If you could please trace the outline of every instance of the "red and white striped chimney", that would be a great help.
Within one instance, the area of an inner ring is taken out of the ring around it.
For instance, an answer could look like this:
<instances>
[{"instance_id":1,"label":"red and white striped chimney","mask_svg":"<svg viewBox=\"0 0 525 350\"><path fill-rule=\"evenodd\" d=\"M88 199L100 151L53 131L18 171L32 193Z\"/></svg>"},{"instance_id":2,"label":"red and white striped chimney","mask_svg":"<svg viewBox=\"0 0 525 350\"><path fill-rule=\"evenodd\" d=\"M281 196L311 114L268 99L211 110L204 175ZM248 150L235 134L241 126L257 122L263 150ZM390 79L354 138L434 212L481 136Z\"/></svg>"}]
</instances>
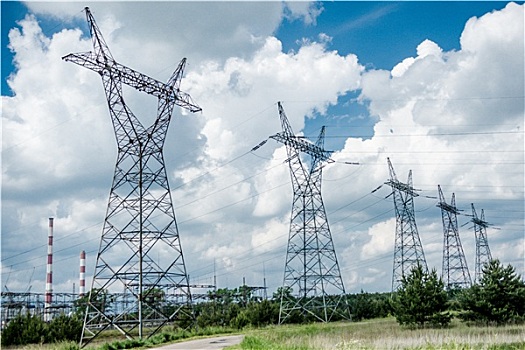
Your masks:
<instances>
[{"instance_id":1,"label":"red and white striped chimney","mask_svg":"<svg viewBox=\"0 0 525 350\"><path fill-rule=\"evenodd\" d=\"M47 322L51 321L52 317L51 313L52 295L52 271L53 249L53 218L49 218L48 248L47 261L47 266L46 289L45 294L44 317L44 321Z\"/></svg>"},{"instance_id":2,"label":"red and white striped chimney","mask_svg":"<svg viewBox=\"0 0 525 350\"><path fill-rule=\"evenodd\" d=\"M79 284L79 297L83 297L85 294L85 261L86 257L84 249L80 254L80 265Z\"/></svg>"}]
</instances>

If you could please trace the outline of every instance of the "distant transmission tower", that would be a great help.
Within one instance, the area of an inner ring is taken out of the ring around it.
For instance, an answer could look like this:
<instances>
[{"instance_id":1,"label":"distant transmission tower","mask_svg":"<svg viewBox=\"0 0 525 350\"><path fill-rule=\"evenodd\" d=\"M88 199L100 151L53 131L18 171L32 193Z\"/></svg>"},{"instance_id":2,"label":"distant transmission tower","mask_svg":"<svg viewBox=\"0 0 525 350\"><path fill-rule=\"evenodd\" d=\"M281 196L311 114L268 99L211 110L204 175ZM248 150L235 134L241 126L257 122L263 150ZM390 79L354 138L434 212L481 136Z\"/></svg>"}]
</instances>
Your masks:
<instances>
[{"instance_id":1,"label":"distant transmission tower","mask_svg":"<svg viewBox=\"0 0 525 350\"><path fill-rule=\"evenodd\" d=\"M301 137L295 136L282 106L279 101L278 108L283 131L270 137L286 146L293 190L293 199L288 243L280 307L279 321L280 325L296 313L324 322L330 321L335 314L346 319L350 316L343 283L321 194L321 185L323 162L334 162L329 158L331 152L324 150L324 126L315 144ZM311 157L311 162L309 167L302 162L300 155L302 151Z\"/></svg>"},{"instance_id":2,"label":"distant transmission tower","mask_svg":"<svg viewBox=\"0 0 525 350\"><path fill-rule=\"evenodd\" d=\"M483 273L483 269L484 265L492 260L491 254L487 238L486 229L489 225L485 220L484 215L484 211L482 208L480 217L478 218L475 208L473 203L471 204L472 210L472 220L471 220L474 224L474 228L476 244L476 250L475 273L475 283L479 283L482 277Z\"/></svg>"},{"instance_id":3,"label":"distant transmission tower","mask_svg":"<svg viewBox=\"0 0 525 350\"><path fill-rule=\"evenodd\" d=\"M390 174L390 180L384 183L391 186L396 218L396 227L394 253L393 273L392 284L392 291L396 291L401 285L402 278L409 275L414 267L420 264L424 270L428 270L423 250L416 224L413 197L418 197L417 190L412 187L412 172L410 169L407 184L403 183L398 180L389 158L387 158Z\"/></svg>"},{"instance_id":4,"label":"distant transmission tower","mask_svg":"<svg viewBox=\"0 0 525 350\"><path fill-rule=\"evenodd\" d=\"M442 277L445 287L449 290L459 288L468 288L471 284L471 279L467 264L461 243L459 233L457 219L458 210L455 203L455 193L452 194L451 204L447 204L440 186L438 184L439 200L437 207L441 208L444 235L443 248Z\"/></svg>"},{"instance_id":5,"label":"distant transmission tower","mask_svg":"<svg viewBox=\"0 0 525 350\"><path fill-rule=\"evenodd\" d=\"M101 75L118 146L118 155L98 254L81 338L81 345L87 344L103 331L109 329L119 330L127 339L149 337L166 324L184 317L193 318L190 290L163 157L163 147L174 106L178 105L193 112L201 110L186 93L179 91L185 63L183 59L167 83L163 83L120 64L114 60L89 9L85 8L94 48L93 52L70 54L63 59L95 71ZM157 117L153 124L146 129L125 103L123 93L123 83L158 98ZM130 297L131 301L118 299ZM108 301L110 294L114 300Z\"/></svg>"}]
</instances>

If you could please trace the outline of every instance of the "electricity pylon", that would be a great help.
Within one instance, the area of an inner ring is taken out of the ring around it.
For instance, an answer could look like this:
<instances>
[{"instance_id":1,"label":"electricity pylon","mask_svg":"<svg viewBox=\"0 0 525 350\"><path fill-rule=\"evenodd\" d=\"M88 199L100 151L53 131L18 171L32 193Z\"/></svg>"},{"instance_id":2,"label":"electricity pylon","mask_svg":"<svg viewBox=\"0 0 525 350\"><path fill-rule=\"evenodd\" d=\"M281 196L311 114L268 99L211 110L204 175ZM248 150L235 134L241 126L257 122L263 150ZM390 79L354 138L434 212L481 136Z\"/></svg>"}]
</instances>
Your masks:
<instances>
[{"instance_id":1,"label":"electricity pylon","mask_svg":"<svg viewBox=\"0 0 525 350\"><path fill-rule=\"evenodd\" d=\"M316 143L314 144L301 137L295 136L282 106L279 101L278 108L283 131L270 137L286 145L288 159L293 189L293 198L288 242L283 283L280 305L279 324L284 323L289 318L298 313L304 316L324 322L330 321L334 316L348 319L350 315L345 295L345 291L321 194L321 185L323 162L334 162L330 158L330 151L324 150L324 140L325 128L322 128ZM304 164L300 156L301 151L311 157L310 165Z\"/></svg>"},{"instance_id":2,"label":"electricity pylon","mask_svg":"<svg viewBox=\"0 0 525 350\"><path fill-rule=\"evenodd\" d=\"M475 276L475 283L479 283L482 277L483 273L483 269L484 265L492 260L492 258L487 238L486 230L489 225L485 219L484 215L484 211L482 208L480 217L478 218L475 208L473 203L471 203L472 213L472 217L471 221L474 223L474 227L476 246Z\"/></svg>"},{"instance_id":3,"label":"electricity pylon","mask_svg":"<svg viewBox=\"0 0 525 350\"><path fill-rule=\"evenodd\" d=\"M471 279L466 260L460 240L457 220L457 216L460 211L456 206L455 201L455 195L453 192L450 204L446 203L441 187L438 184L439 200L437 207L441 208L444 237L443 246L442 279L445 285L448 290L459 288L468 288L471 284Z\"/></svg>"},{"instance_id":4,"label":"electricity pylon","mask_svg":"<svg viewBox=\"0 0 525 350\"><path fill-rule=\"evenodd\" d=\"M391 187L396 217L396 225L392 286L392 292L396 291L401 285L402 278L409 275L418 264L422 266L426 272L428 268L416 224L413 198L420 195L415 190L412 185L412 172L410 169L407 184L403 183L398 180L389 158L387 158L390 174L390 180L384 183Z\"/></svg>"},{"instance_id":5,"label":"electricity pylon","mask_svg":"<svg viewBox=\"0 0 525 350\"><path fill-rule=\"evenodd\" d=\"M175 104L193 112L201 110L186 93L179 90L186 59L182 60L167 83L163 83L115 62L89 9L85 9L93 43L94 52L68 54L63 59L95 71L101 76L118 146L118 153L100 245L87 306L80 344L84 346L106 329L117 329L128 339L150 337L166 324L184 318L192 318L191 295L163 156L163 146ZM158 98L157 116L152 125L146 128L125 104L123 93L123 83ZM114 305L125 305L125 307L113 307L108 298L108 293L118 299L120 294L133 300L112 300Z\"/></svg>"}]
</instances>

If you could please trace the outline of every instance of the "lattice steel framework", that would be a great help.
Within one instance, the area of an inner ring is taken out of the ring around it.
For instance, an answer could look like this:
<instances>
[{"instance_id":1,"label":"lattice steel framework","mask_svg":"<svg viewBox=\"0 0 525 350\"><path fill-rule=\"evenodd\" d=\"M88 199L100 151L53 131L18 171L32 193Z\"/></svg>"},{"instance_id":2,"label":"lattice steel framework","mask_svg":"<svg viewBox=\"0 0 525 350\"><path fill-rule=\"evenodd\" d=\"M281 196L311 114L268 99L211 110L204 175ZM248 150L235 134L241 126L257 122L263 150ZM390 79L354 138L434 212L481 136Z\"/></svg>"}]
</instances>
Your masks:
<instances>
[{"instance_id":1,"label":"lattice steel framework","mask_svg":"<svg viewBox=\"0 0 525 350\"><path fill-rule=\"evenodd\" d=\"M278 107L283 132L271 136L271 138L286 145L288 159L293 189L293 199L283 284L283 292L281 296L279 319L280 324L285 322L297 312L309 318L325 322L332 320L334 316L341 318L349 318L350 316L343 283L321 194L322 167L324 162L333 162L330 158L330 151L324 150L324 138L325 130L323 126L315 145L301 137L295 136L280 101ZM301 151L311 157L310 166L304 163L300 156Z\"/></svg>"},{"instance_id":2,"label":"lattice steel framework","mask_svg":"<svg viewBox=\"0 0 525 350\"><path fill-rule=\"evenodd\" d=\"M492 258L489 246L487 237L486 230L489 225L485 220L484 211L482 208L480 217L478 217L473 203L471 203L472 213L472 222L474 223L474 227L476 246L475 276L475 283L479 283L482 277L483 273L483 269L484 265L492 260Z\"/></svg>"},{"instance_id":3,"label":"lattice steel framework","mask_svg":"<svg viewBox=\"0 0 525 350\"><path fill-rule=\"evenodd\" d=\"M438 184L439 202L437 206L441 209L444 237L443 246L442 279L445 285L448 290L460 288L468 288L471 284L471 279L466 260L463 250L459 234L457 219L457 215L460 214L460 210L456 207L454 192L452 195L450 204L446 203L441 187Z\"/></svg>"},{"instance_id":4,"label":"lattice steel framework","mask_svg":"<svg viewBox=\"0 0 525 350\"><path fill-rule=\"evenodd\" d=\"M402 278L410 274L411 270L419 264L428 272L428 268L416 224L413 197L420 196L412 186L412 170L409 171L408 180L406 184L399 181L389 158L387 159L390 175L390 180L384 183L391 187L396 217L396 225L392 286L392 291L396 291L401 285Z\"/></svg>"},{"instance_id":5,"label":"lattice steel framework","mask_svg":"<svg viewBox=\"0 0 525 350\"><path fill-rule=\"evenodd\" d=\"M93 44L94 52L68 54L63 59L95 71L101 76L118 147L118 153L100 245L86 311L80 346L85 345L106 329L118 329L127 339L149 337L167 324L182 318L192 318L191 296L163 155L163 146L175 104L194 113L201 110L186 93L179 90L186 59L182 60L167 83L163 83L116 62L113 58L89 9L85 8ZM151 126L145 127L126 105L123 94L123 83L158 98L157 117ZM121 310L114 310L105 303L108 293L123 293L128 301Z\"/></svg>"}]
</instances>

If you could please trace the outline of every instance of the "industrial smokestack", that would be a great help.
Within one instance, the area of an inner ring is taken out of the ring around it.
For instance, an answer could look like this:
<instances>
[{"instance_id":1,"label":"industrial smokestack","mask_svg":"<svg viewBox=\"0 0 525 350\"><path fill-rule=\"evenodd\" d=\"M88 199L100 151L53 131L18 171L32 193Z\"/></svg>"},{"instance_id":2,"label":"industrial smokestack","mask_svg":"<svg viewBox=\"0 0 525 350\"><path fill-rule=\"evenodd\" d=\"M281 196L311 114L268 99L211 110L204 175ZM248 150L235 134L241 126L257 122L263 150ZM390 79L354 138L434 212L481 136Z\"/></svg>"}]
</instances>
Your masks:
<instances>
[{"instance_id":1,"label":"industrial smokestack","mask_svg":"<svg viewBox=\"0 0 525 350\"><path fill-rule=\"evenodd\" d=\"M79 285L79 297L83 297L85 294L85 257L86 259L85 251L81 251L80 256L80 266Z\"/></svg>"},{"instance_id":2,"label":"industrial smokestack","mask_svg":"<svg viewBox=\"0 0 525 350\"><path fill-rule=\"evenodd\" d=\"M45 294L44 317L44 321L47 322L51 321L52 317L51 313L52 295L52 271L53 249L53 218L49 218L48 248L47 261L47 266L46 289Z\"/></svg>"}]
</instances>

